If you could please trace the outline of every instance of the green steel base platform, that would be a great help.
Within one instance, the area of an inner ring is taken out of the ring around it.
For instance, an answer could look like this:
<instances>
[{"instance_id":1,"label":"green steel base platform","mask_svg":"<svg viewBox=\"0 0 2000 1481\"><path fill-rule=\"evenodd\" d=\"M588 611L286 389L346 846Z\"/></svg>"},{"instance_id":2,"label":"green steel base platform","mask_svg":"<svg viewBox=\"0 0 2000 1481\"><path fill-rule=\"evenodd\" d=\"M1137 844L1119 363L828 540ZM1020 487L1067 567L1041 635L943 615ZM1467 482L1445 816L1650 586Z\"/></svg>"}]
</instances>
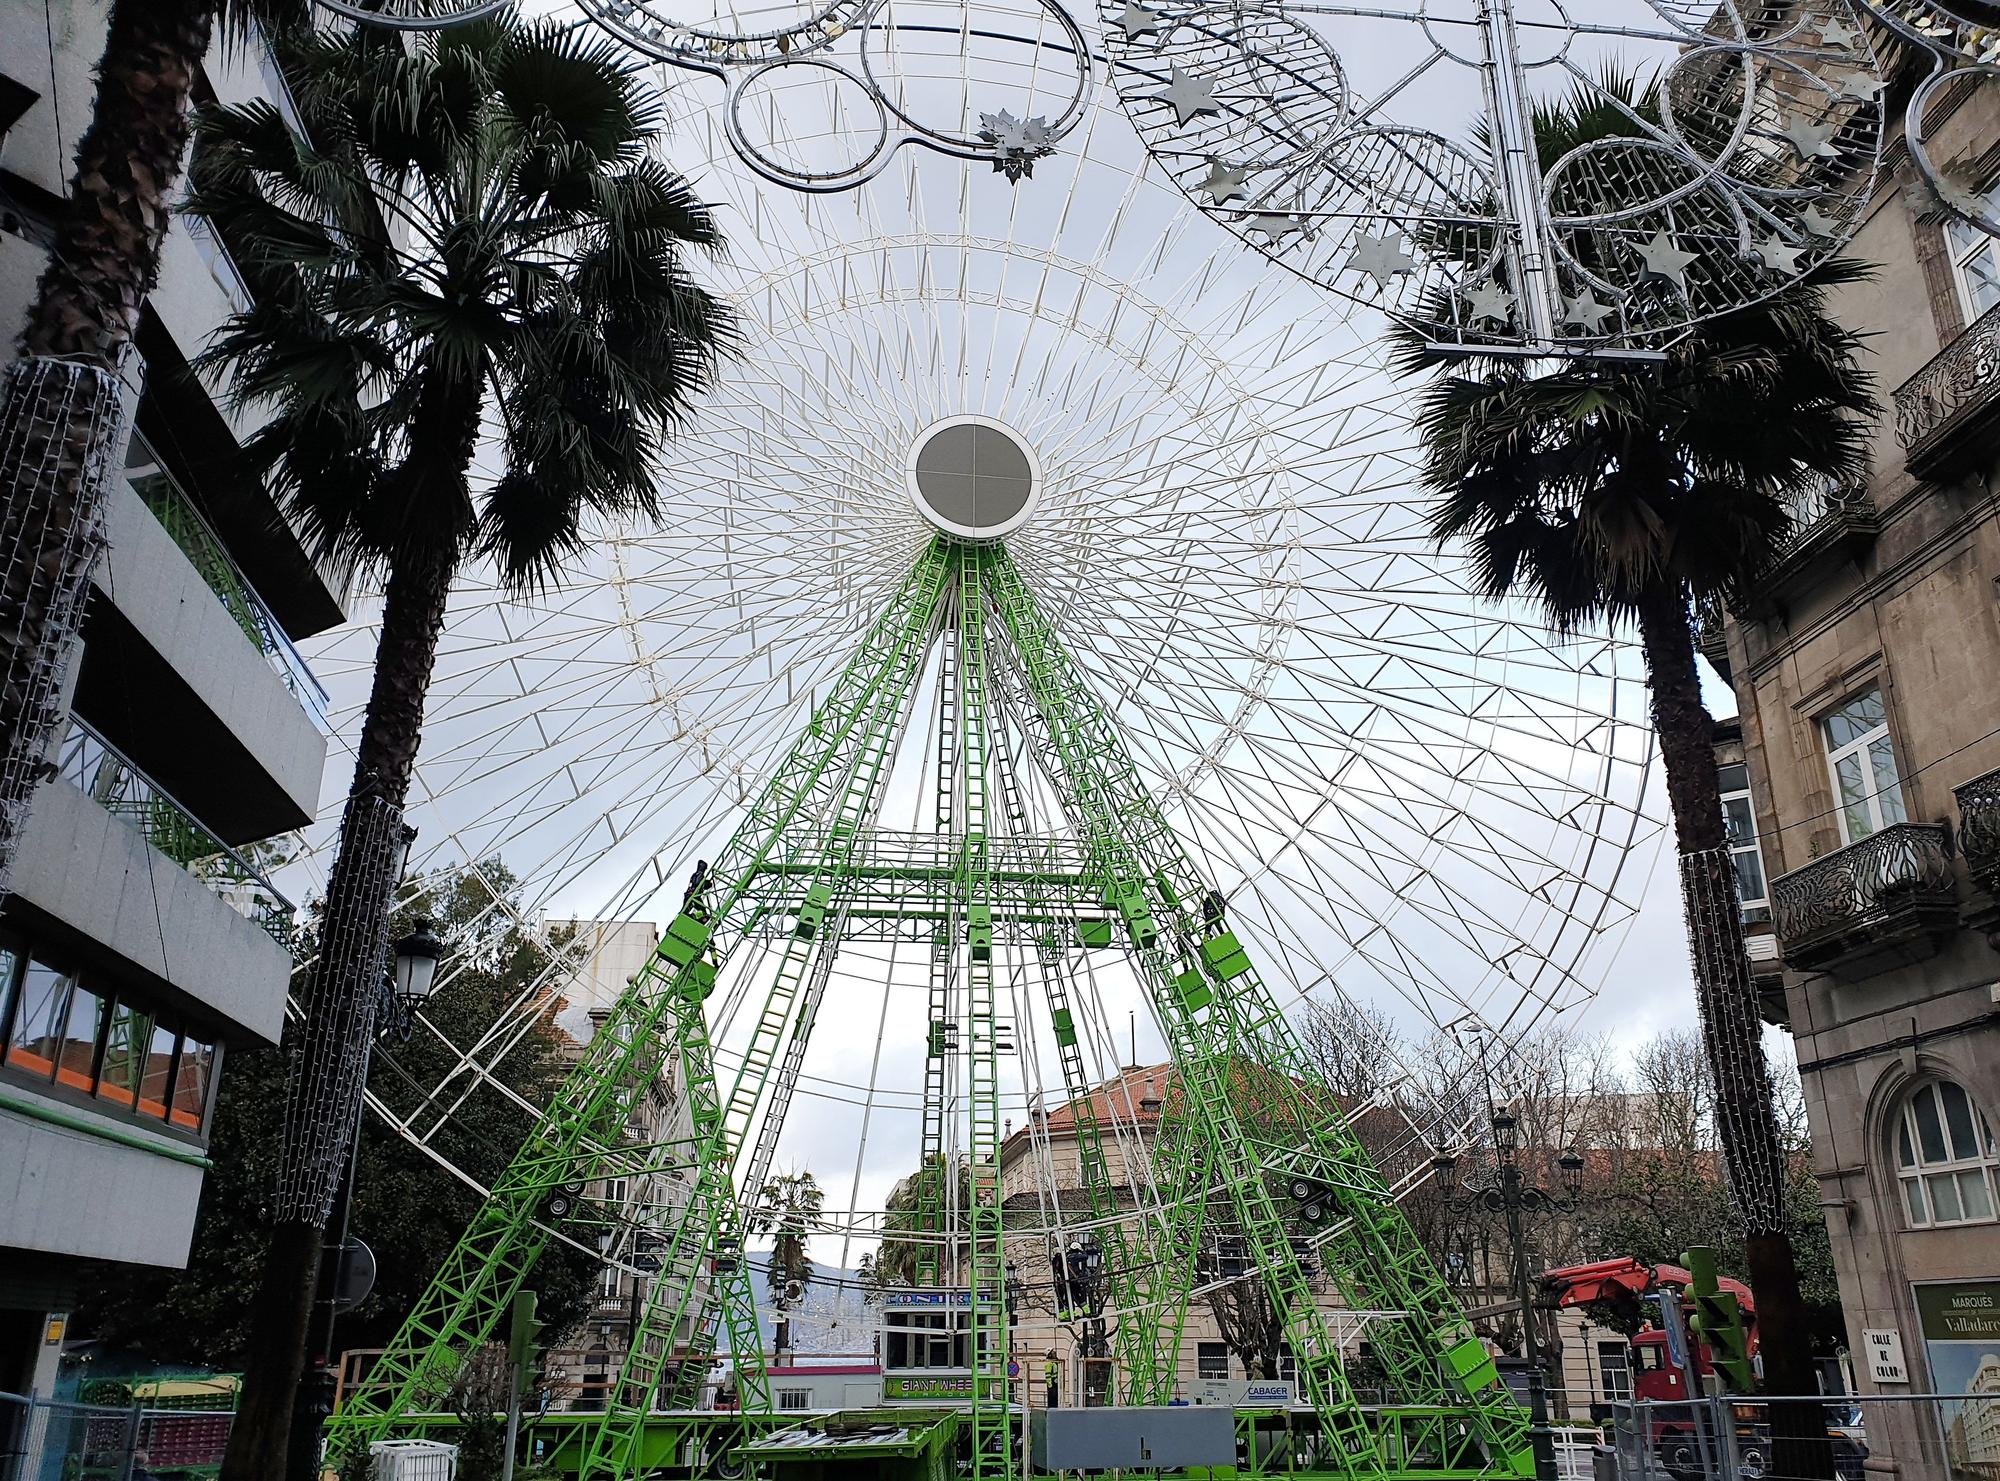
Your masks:
<instances>
[{"instance_id":1,"label":"green steel base platform","mask_svg":"<svg viewBox=\"0 0 2000 1481\"><path fill-rule=\"evenodd\" d=\"M649 1481L733 1481L754 1475L773 1481L947 1481L975 1474L967 1409L892 1408L810 1415L659 1411L646 1418L635 1477ZM1401 1481L1513 1481L1514 1473L1482 1465L1474 1438L1475 1416L1467 1411L1431 1406L1384 1406L1365 1409L1384 1474ZM1347 1473L1319 1466L1320 1424L1309 1409L1235 1411L1238 1465L1146 1473L1128 1469L1127 1477L1161 1474L1217 1481L1331 1481ZM523 1455L566 1476L578 1474L601 1414L582 1412L523 1417ZM456 1414L410 1416L402 1429L407 1436L450 1440L461 1422Z\"/></svg>"}]
</instances>

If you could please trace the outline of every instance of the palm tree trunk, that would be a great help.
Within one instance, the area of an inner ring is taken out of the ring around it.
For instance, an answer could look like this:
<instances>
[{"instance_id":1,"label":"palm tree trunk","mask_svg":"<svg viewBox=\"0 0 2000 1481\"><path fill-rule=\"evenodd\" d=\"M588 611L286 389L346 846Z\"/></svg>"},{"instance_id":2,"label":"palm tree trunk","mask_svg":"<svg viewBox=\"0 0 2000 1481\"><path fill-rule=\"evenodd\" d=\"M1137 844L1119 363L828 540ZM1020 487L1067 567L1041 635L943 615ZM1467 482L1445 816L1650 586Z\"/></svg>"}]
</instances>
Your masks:
<instances>
[{"instance_id":1,"label":"palm tree trunk","mask_svg":"<svg viewBox=\"0 0 2000 1481\"><path fill-rule=\"evenodd\" d=\"M98 507L123 428L118 370L136 330L141 305L156 281L169 210L189 131L188 106L198 65L211 40L214 0L117 0L112 9L92 119L81 141L68 201L19 346L24 358L9 367L0 397L0 595L0 895L26 820L42 763L64 718L64 680L95 560L102 548Z\"/></svg>"},{"instance_id":2,"label":"palm tree trunk","mask_svg":"<svg viewBox=\"0 0 2000 1481\"><path fill-rule=\"evenodd\" d=\"M393 568L387 585L373 684L358 750L357 766L328 888L319 955L306 991L293 1049L274 1229L262 1273L241 1405L229 1442L221 1481L273 1481L285 1473L284 1461L304 1365L324 1233L358 1115L387 951L390 913L403 834L402 812L421 735L425 701L457 559L456 545L447 538L438 550Z\"/></svg>"},{"instance_id":3,"label":"palm tree trunk","mask_svg":"<svg viewBox=\"0 0 2000 1481\"><path fill-rule=\"evenodd\" d=\"M1640 606L1639 625L1649 676L1651 705L1676 829L1682 890L1706 1055L1714 1082L1717 1126L1735 1206L1744 1229L1749 1283L1754 1294L1765 1392L1783 1395L1812 1394L1818 1387L1786 1211L1786 1164L1743 934L1740 902L1725 832L1713 745L1713 721L1701 700L1689 609L1677 586L1659 591ZM1773 1475L1829 1477L1833 1475L1823 1413L1817 1405L1773 1407Z\"/></svg>"}]
</instances>

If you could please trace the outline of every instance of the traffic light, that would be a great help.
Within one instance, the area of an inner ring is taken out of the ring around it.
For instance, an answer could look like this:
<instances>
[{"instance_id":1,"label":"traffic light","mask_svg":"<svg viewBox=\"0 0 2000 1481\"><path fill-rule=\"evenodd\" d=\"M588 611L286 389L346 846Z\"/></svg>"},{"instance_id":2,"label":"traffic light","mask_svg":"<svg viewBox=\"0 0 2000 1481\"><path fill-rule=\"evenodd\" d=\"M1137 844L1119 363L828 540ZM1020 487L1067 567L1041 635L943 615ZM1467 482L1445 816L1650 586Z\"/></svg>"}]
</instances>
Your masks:
<instances>
[{"instance_id":1,"label":"traffic light","mask_svg":"<svg viewBox=\"0 0 2000 1481\"><path fill-rule=\"evenodd\" d=\"M508 1343L508 1360L515 1368L524 1371L532 1368L539 1350L542 1326L537 1316L537 1294L529 1290L516 1290L511 1304Z\"/></svg>"},{"instance_id":2,"label":"traffic light","mask_svg":"<svg viewBox=\"0 0 2000 1481\"><path fill-rule=\"evenodd\" d=\"M1692 1278L1687 1294L1695 1310L1688 1323L1691 1336L1708 1348L1709 1361L1728 1392L1754 1393L1755 1375L1749 1350L1749 1335L1736 1295L1718 1289L1713 1248L1696 1247L1682 1254L1682 1263Z\"/></svg>"}]
</instances>

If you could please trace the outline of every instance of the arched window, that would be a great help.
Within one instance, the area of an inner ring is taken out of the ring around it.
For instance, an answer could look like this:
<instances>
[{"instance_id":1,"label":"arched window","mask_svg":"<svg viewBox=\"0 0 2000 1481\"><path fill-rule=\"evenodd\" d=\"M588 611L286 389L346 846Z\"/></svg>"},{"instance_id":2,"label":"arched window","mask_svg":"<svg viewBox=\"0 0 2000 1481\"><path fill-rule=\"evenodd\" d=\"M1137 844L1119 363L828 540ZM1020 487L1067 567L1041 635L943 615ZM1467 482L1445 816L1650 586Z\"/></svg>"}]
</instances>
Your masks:
<instances>
[{"instance_id":1,"label":"arched window","mask_svg":"<svg viewBox=\"0 0 2000 1481\"><path fill-rule=\"evenodd\" d=\"M1913 1228L1990 1221L1996 1218L1996 1177L2000 1177L2000 1159L1991 1125L1959 1084L1943 1080L1923 1083L1904 1098L1894 1129L1897 1159L1906 1211Z\"/></svg>"}]
</instances>

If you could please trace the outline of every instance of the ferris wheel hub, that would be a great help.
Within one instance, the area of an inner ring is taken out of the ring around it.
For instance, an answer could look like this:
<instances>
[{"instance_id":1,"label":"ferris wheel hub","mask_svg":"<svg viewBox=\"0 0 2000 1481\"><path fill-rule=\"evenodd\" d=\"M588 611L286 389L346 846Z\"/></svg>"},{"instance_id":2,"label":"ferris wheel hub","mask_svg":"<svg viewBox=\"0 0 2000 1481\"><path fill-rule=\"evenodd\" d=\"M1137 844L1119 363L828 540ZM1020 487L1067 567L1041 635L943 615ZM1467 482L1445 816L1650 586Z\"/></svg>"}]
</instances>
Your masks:
<instances>
[{"instance_id":1,"label":"ferris wheel hub","mask_svg":"<svg viewBox=\"0 0 2000 1481\"><path fill-rule=\"evenodd\" d=\"M933 527L973 544L995 542L1021 528L1033 514L1042 494L1042 470L1030 443L1014 429L989 417L968 414L945 418L926 427L913 442L906 467L907 488L918 511Z\"/></svg>"}]
</instances>

